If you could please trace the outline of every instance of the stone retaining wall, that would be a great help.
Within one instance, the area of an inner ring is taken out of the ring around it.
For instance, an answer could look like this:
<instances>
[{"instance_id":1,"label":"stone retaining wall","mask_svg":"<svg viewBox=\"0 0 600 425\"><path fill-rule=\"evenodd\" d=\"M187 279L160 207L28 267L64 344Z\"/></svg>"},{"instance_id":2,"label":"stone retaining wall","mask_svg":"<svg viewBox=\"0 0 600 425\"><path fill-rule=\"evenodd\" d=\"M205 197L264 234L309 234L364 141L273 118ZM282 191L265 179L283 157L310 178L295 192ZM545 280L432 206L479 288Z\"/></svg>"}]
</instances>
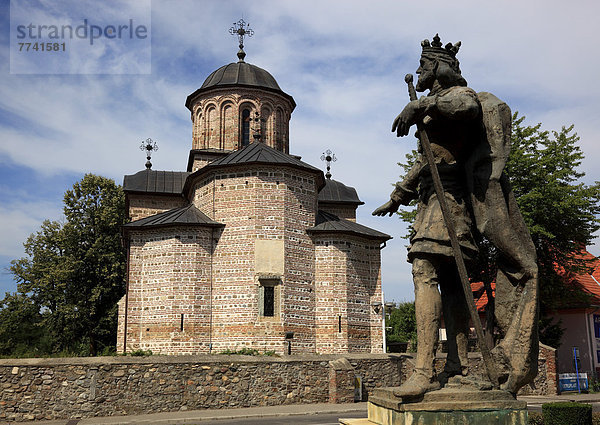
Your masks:
<instances>
[{"instance_id":1,"label":"stone retaining wall","mask_svg":"<svg viewBox=\"0 0 600 425\"><path fill-rule=\"evenodd\" d=\"M366 391L374 387L400 385L399 371L404 355L381 355L310 356L293 356L281 358L215 355L195 356L109 357L48 359L0 359L0 420L18 421L29 420L82 418L86 417L150 413L210 408L227 408L271 405L352 401L354 394L354 368L361 373ZM341 360L343 367L338 366Z\"/></svg>"},{"instance_id":2,"label":"stone retaining wall","mask_svg":"<svg viewBox=\"0 0 600 425\"><path fill-rule=\"evenodd\" d=\"M352 402L355 392L355 377L361 377L363 401L374 388L400 385L412 372L414 367L413 356L409 354L349 354L345 355L311 355L275 357L228 356L222 355L125 357L66 358L44 359L0 359L0 421L17 421L51 419L64 419L188 410L295 404ZM556 394L555 350L543 346L540 352L539 373L535 381L535 387L524 387L522 393L543 395ZM484 373L480 355L469 353L471 375L480 375ZM444 362L441 355L435 365L441 368Z\"/></svg>"}]
</instances>

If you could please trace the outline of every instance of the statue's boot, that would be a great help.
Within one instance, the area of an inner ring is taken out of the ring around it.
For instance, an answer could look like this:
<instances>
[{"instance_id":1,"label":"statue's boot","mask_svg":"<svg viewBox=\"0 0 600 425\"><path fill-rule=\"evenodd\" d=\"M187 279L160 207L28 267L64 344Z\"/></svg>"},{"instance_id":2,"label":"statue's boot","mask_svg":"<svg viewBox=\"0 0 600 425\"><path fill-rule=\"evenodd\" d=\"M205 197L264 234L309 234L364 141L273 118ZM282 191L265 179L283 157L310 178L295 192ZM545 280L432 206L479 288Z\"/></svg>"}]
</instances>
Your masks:
<instances>
[{"instance_id":1,"label":"statue's boot","mask_svg":"<svg viewBox=\"0 0 600 425\"><path fill-rule=\"evenodd\" d=\"M440 389L440 383L432 377L428 377L425 373L416 370L406 382L396 389L394 389L393 394L398 397L403 398L412 398L421 396L430 391Z\"/></svg>"},{"instance_id":2,"label":"statue's boot","mask_svg":"<svg viewBox=\"0 0 600 425\"><path fill-rule=\"evenodd\" d=\"M459 365L452 366L448 366L447 362L446 366L442 372L438 374L437 379L441 386L445 386L448 383L449 379L456 376L465 377L468 375L468 367L464 367Z\"/></svg>"}]
</instances>

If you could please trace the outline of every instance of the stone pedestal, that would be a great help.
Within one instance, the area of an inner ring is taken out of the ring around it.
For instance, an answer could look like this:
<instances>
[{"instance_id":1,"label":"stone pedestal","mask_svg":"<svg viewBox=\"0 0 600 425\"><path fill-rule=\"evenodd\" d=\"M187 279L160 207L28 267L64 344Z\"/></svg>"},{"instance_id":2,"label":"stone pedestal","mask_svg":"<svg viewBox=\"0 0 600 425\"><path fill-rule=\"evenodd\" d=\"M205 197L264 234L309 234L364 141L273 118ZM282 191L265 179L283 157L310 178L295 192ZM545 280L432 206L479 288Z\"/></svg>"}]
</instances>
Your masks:
<instances>
[{"instance_id":1,"label":"stone pedestal","mask_svg":"<svg viewBox=\"0 0 600 425\"><path fill-rule=\"evenodd\" d=\"M493 425L528 425L527 402L515 400L510 393L498 390L485 391L466 389L446 388L428 393L420 400L412 402L404 402L393 394L394 388L375 389L369 397L368 410L368 419L340 419L340 423L346 425Z\"/></svg>"}]
</instances>

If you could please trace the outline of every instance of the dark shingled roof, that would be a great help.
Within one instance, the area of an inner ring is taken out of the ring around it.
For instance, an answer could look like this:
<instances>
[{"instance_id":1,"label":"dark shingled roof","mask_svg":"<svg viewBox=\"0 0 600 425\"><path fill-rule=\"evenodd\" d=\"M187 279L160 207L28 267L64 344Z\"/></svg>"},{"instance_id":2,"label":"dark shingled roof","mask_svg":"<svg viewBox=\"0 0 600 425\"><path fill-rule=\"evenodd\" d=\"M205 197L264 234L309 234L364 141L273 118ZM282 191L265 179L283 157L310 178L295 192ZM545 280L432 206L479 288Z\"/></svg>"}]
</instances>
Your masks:
<instances>
[{"instance_id":1,"label":"dark shingled roof","mask_svg":"<svg viewBox=\"0 0 600 425\"><path fill-rule=\"evenodd\" d=\"M365 204L359 198L355 189L333 179L325 179L325 185L318 194L318 201L321 203L327 203L350 204L360 205Z\"/></svg>"},{"instance_id":2,"label":"dark shingled roof","mask_svg":"<svg viewBox=\"0 0 600 425\"><path fill-rule=\"evenodd\" d=\"M316 224L314 227L307 229L307 233L339 233L352 234L371 239L386 241L393 238L391 236L357 223L337 217L336 215L319 210L316 217Z\"/></svg>"},{"instance_id":3,"label":"dark shingled roof","mask_svg":"<svg viewBox=\"0 0 600 425\"><path fill-rule=\"evenodd\" d=\"M223 85L243 85L256 86L281 91L281 89L273 76L267 71L255 65L244 62L235 62L221 67L209 75L202 85L200 89Z\"/></svg>"},{"instance_id":4,"label":"dark shingled roof","mask_svg":"<svg viewBox=\"0 0 600 425\"><path fill-rule=\"evenodd\" d=\"M281 164L291 165L309 170L322 172L321 170L306 163L291 155L284 153L273 148L262 142L254 142L245 147L217 160L212 162L207 166L212 167L250 163Z\"/></svg>"},{"instance_id":5,"label":"dark shingled roof","mask_svg":"<svg viewBox=\"0 0 600 425\"><path fill-rule=\"evenodd\" d=\"M285 165L317 173L317 191L324 185L324 176L321 170L302 161L296 157L279 151L261 142L255 142L222 158L216 160L194 172L184 187L183 191L187 192L191 186L194 179L198 176L218 168L241 166L251 164Z\"/></svg>"},{"instance_id":6,"label":"dark shingled roof","mask_svg":"<svg viewBox=\"0 0 600 425\"><path fill-rule=\"evenodd\" d=\"M186 101L186 107L190 108L191 102L199 93L215 88L226 87L239 86L259 88L279 93L283 95L291 101L294 108L296 103L291 96L282 91L275 79L269 72L255 65L244 62L235 62L221 67L209 75L200 88L190 95L188 97Z\"/></svg>"},{"instance_id":7,"label":"dark shingled roof","mask_svg":"<svg viewBox=\"0 0 600 425\"><path fill-rule=\"evenodd\" d=\"M128 223L123 226L125 229L142 228L148 228L172 226L182 225L189 226L224 227L224 224L214 221L199 210L192 204L186 206L173 209Z\"/></svg>"},{"instance_id":8,"label":"dark shingled roof","mask_svg":"<svg viewBox=\"0 0 600 425\"><path fill-rule=\"evenodd\" d=\"M124 191L129 192L161 193L164 194L181 194L183 186L190 172L164 171L158 171L145 169L133 175L128 175L124 176L123 187Z\"/></svg>"}]
</instances>

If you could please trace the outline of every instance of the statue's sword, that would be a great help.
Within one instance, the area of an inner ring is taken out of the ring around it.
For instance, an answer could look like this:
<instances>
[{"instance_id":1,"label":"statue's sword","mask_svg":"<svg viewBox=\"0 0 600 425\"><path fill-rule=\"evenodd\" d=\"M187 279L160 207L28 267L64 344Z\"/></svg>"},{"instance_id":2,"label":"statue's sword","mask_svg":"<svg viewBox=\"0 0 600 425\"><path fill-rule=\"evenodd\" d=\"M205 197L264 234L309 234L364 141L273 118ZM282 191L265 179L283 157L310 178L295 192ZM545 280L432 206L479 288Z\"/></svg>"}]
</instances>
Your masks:
<instances>
[{"instance_id":1,"label":"statue's sword","mask_svg":"<svg viewBox=\"0 0 600 425\"><path fill-rule=\"evenodd\" d=\"M444 195L444 191L428 137L427 133L423 125L431 121L431 117L426 116L422 122L417 122L420 142L430 168L436 195L440 205L444 221L447 229L465 297L469 311L476 333L488 377L495 388L499 388L498 373L492 359L490 350L485 340L481 323L476 308L464 260L458 240L454 219L450 212ZM407 74L405 80L408 86L409 97L411 101L417 100L417 96L416 91L413 85L413 74Z\"/></svg>"}]
</instances>

